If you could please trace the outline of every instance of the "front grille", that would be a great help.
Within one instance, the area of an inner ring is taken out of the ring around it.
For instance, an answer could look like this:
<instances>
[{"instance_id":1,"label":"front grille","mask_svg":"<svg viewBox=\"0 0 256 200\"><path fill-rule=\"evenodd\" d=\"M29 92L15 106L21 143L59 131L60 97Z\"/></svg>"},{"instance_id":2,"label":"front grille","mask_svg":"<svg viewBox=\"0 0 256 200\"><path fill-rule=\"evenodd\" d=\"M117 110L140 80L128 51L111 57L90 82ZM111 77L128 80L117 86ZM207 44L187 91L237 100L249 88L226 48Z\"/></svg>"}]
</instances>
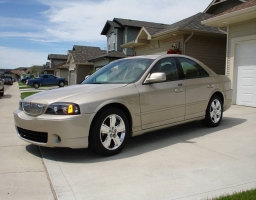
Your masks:
<instances>
[{"instance_id":1,"label":"front grille","mask_svg":"<svg viewBox=\"0 0 256 200\"><path fill-rule=\"evenodd\" d=\"M36 142L45 143L47 143L48 139L48 133L44 132L38 132L25 129L23 129L19 127L17 127L18 132L21 137L28 140Z\"/></svg>"}]
</instances>

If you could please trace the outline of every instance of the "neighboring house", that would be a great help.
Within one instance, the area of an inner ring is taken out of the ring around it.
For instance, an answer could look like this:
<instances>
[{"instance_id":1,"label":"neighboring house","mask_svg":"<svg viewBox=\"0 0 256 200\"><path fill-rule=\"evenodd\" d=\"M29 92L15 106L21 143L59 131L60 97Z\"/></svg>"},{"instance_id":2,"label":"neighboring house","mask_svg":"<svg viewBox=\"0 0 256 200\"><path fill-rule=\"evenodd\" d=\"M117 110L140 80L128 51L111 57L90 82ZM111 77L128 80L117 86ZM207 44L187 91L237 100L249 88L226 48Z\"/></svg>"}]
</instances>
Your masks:
<instances>
[{"instance_id":1,"label":"neighboring house","mask_svg":"<svg viewBox=\"0 0 256 200\"><path fill-rule=\"evenodd\" d=\"M47 58L48 61L49 59L50 63L50 68L54 68L58 65L62 63L67 61L68 56L67 55L57 54L49 54Z\"/></svg>"},{"instance_id":2,"label":"neighboring house","mask_svg":"<svg viewBox=\"0 0 256 200\"><path fill-rule=\"evenodd\" d=\"M83 46L74 45L72 50L69 50L68 53L67 63L69 67L68 66L69 74L68 79L69 85L72 85L77 84L82 82L89 73L89 72L93 70L93 63L89 61L91 59L100 56L104 53L99 47Z\"/></svg>"},{"instance_id":3,"label":"neighboring house","mask_svg":"<svg viewBox=\"0 0 256 200\"><path fill-rule=\"evenodd\" d=\"M209 19L202 21L202 24L207 25L213 27L225 27L227 30L227 38L226 61L226 70L225 74L231 78L232 82L232 86L234 91L233 98L233 103L239 105L244 105L249 106L256 107L256 0L249 0L222 12L215 16Z\"/></svg>"},{"instance_id":4,"label":"neighboring house","mask_svg":"<svg viewBox=\"0 0 256 200\"><path fill-rule=\"evenodd\" d=\"M135 55L160 54L165 55L169 49L177 51L182 54L190 56L195 58L201 61L209 67L218 74L225 74L225 58L226 38L226 34L222 30L218 30L218 28L206 26L201 24L201 21L210 18L215 15L206 13L199 13L187 18L173 24L169 25L164 28L158 27L143 26L134 40L120 46L124 48L128 48L132 49Z\"/></svg>"},{"instance_id":5,"label":"neighboring house","mask_svg":"<svg viewBox=\"0 0 256 200\"><path fill-rule=\"evenodd\" d=\"M126 57L124 53L122 52L117 51L113 51L113 52L106 53L97 57L90 59L89 62L93 62L94 66L94 69L97 70L111 62L115 60L120 59Z\"/></svg>"},{"instance_id":6,"label":"neighboring house","mask_svg":"<svg viewBox=\"0 0 256 200\"><path fill-rule=\"evenodd\" d=\"M54 74L56 77L66 78L67 81L68 79L69 72L68 68L69 70L69 65L65 62L63 63L62 63L56 66L56 68Z\"/></svg>"},{"instance_id":7,"label":"neighboring house","mask_svg":"<svg viewBox=\"0 0 256 200\"><path fill-rule=\"evenodd\" d=\"M98 69L107 64L115 60L126 57L127 56L133 56L134 54L133 50L129 48L122 48L121 45L130 41L134 40L142 27L144 26L148 26L156 28L164 28L168 26L167 24L148 22L128 19L114 18L112 21L108 20L104 26L101 35L105 35L107 38L106 54L94 58L90 60L94 63L94 69Z\"/></svg>"},{"instance_id":8,"label":"neighboring house","mask_svg":"<svg viewBox=\"0 0 256 200\"><path fill-rule=\"evenodd\" d=\"M168 27L168 25L166 24L149 22L134 20L128 19L114 18L112 21L108 20L105 25L101 33L101 35L106 35L107 39L107 53L114 51L124 52L123 53L128 56L133 55L133 53L132 49L129 49L123 48L120 46L131 41L135 39L139 32L142 27L145 26L155 28L161 28L163 29Z\"/></svg>"},{"instance_id":9,"label":"neighboring house","mask_svg":"<svg viewBox=\"0 0 256 200\"><path fill-rule=\"evenodd\" d=\"M48 68L44 69L41 73L42 74L49 74L54 75L55 69Z\"/></svg>"}]
</instances>

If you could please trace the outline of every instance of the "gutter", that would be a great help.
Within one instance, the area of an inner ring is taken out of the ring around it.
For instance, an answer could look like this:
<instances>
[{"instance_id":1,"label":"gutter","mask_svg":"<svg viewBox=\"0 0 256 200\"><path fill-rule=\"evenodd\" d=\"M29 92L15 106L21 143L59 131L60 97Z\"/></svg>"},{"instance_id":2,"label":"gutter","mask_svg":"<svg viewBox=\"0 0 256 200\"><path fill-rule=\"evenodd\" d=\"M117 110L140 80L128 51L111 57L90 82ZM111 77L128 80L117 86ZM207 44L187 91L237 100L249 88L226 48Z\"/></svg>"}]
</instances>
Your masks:
<instances>
[{"instance_id":1,"label":"gutter","mask_svg":"<svg viewBox=\"0 0 256 200\"><path fill-rule=\"evenodd\" d=\"M218 26L218 30L223 33L226 34L227 34L227 32L223 30Z\"/></svg>"}]
</instances>

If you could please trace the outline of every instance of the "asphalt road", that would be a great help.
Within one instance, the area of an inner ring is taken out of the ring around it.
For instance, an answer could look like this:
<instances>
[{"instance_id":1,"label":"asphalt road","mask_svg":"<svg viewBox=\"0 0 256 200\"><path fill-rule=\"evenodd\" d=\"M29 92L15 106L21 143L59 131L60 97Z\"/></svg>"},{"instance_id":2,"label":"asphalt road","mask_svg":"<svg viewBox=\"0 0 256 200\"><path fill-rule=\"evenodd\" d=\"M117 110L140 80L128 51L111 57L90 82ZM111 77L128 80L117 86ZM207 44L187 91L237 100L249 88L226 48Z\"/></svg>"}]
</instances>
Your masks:
<instances>
[{"instance_id":1,"label":"asphalt road","mask_svg":"<svg viewBox=\"0 0 256 200\"><path fill-rule=\"evenodd\" d=\"M233 106L224 115L223 120L219 127L213 128L207 128L196 122L150 133L130 139L125 148L120 154L112 157L102 157L86 149L50 148L40 148L24 142L17 137L13 126L12 111L17 108L19 98L18 87L14 85L6 89L7 93L4 98L0 99L0 133L2 137L0 141L0 158L1 162L0 169L0 199L53 199L68 200L77 199L95 200L105 199L117 200L168 199L206 199L237 191L256 188L256 108Z\"/></svg>"}]
</instances>

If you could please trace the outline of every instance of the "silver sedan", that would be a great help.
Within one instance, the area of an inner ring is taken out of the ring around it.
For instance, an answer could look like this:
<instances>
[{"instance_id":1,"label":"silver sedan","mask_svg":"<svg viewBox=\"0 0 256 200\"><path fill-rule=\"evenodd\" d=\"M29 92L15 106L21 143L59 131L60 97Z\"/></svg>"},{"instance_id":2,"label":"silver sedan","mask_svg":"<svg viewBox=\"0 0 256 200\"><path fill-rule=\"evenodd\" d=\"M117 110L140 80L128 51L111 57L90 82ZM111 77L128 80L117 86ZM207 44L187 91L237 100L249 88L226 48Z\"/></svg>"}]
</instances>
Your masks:
<instances>
[{"instance_id":1,"label":"silver sedan","mask_svg":"<svg viewBox=\"0 0 256 200\"><path fill-rule=\"evenodd\" d=\"M162 56L158 55L130 57L112 62L94 73L81 84L42 92L28 97L21 101L19 108L14 113L15 125L19 137L27 142L42 146L55 147L85 148L89 147L99 154L109 156L119 153L125 145L129 136L136 136L148 132L200 119L205 126L214 127L220 124L223 112L231 106L232 98L232 92L230 79L223 75L218 75L198 60L186 56L169 54Z\"/></svg>"}]
</instances>

